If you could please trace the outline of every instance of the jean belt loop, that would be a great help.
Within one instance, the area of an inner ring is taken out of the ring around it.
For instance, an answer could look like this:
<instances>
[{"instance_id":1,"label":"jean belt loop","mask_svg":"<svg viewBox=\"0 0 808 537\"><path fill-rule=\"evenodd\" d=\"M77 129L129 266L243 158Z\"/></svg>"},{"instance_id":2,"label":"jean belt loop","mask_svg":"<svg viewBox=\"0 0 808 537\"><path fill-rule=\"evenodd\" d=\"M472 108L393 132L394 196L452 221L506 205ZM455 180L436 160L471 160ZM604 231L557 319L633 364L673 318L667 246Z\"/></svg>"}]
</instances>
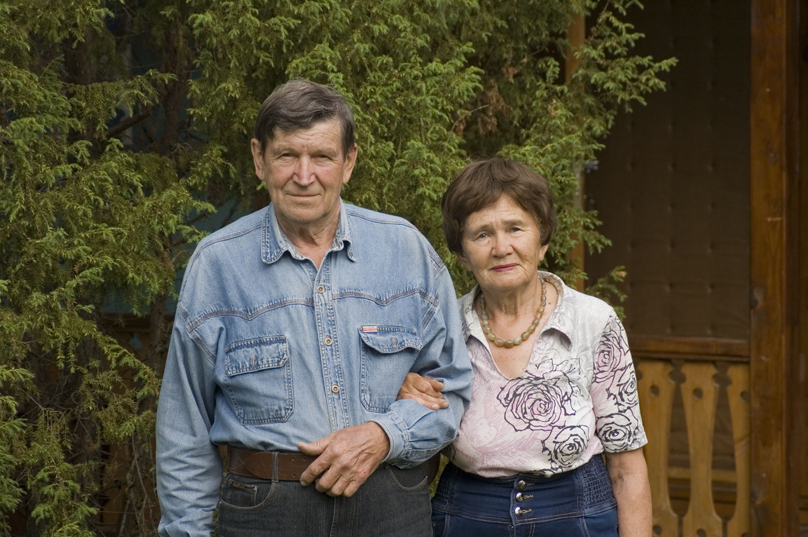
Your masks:
<instances>
[{"instance_id":1,"label":"jean belt loop","mask_svg":"<svg viewBox=\"0 0 808 537\"><path fill-rule=\"evenodd\" d=\"M278 482L278 452L272 452L272 480L273 484Z\"/></svg>"}]
</instances>

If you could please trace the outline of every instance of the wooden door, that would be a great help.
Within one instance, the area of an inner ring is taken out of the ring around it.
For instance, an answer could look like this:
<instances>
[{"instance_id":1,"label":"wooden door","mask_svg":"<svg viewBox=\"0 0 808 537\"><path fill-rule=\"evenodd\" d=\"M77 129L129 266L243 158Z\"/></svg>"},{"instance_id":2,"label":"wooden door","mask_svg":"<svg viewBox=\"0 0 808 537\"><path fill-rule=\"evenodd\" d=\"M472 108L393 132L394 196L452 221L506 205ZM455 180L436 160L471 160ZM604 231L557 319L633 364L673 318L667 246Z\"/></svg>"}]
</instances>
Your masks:
<instances>
[{"instance_id":1,"label":"wooden door","mask_svg":"<svg viewBox=\"0 0 808 537\"><path fill-rule=\"evenodd\" d=\"M585 260L585 269L594 278L617 265L626 265L626 326L638 370L641 404L649 435L646 453L653 483L655 535L688 536L797 535L800 461L806 457L797 440L806 420L799 419L799 401L807 401L800 383L798 345L808 349L806 330L799 340L799 314L806 311L808 271L799 243L799 216L798 159L801 131L798 120L798 31L796 0L699 1L681 0L674 2L646 2L644 10L631 14L637 29L648 36L638 44L639 51L658 58L676 56L680 62L668 78L668 91L650 96L647 106L619 118L594 171L586 179L587 207L598 211L613 247Z\"/></svg>"}]
</instances>

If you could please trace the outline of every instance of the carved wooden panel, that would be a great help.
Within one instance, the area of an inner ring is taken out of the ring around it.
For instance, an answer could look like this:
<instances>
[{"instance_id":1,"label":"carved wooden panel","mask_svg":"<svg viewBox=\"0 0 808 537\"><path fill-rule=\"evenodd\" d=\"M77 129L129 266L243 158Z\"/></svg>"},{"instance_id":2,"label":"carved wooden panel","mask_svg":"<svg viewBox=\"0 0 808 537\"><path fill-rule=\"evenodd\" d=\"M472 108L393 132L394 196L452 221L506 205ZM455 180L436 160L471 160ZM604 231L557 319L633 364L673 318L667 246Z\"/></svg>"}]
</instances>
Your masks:
<instances>
[{"instance_id":1,"label":"carved wooden panel","mask_svg":"<svg viewBox=\"0 0 808 537\"><path fill-rule=\"evenodd\" d=\"M680 356L675 361L642 358L637 361L638 389L644 424L649 441L644 450L648 466L652 492L654 536L662 537L705 537L748 537L750 533L750 456L749 452L750 418L749 365L745 363L728 364L724 361L688 360ZM671 434L679 434L672 427L672 415L675 409L677 391L681 397L680 404L684 407L686 443L688 453L687 466L672 466L670 458ZM714 447L717 432L715 425L720 412L728 412L734 446L734 465L729 468L718 465ZM687 483L686 508L674 508L672 495L673 483ZM728 402L722 407L717 404L722 396ZM717 505L722 505L723 518L719 514ZM720 502L716 500L716 490L721 495Z\"/></svg>"},{"instance_id":2,"label":"carved wooden panel","mask_svg":"<svg viewBox=\"0 0 808 537\"><path fill-rule=\"evenodd\" d=\"M661 361L643 361L638 364L638 388L641 410L648 439L644 452L648 468L653 501L653 513L654 535L665 537L678 537L678 517L671 507L668 485L668 460L671 414L674 393L676 386L670 375L673 368L670 363Z\"/></svg>"},{"instance_id":3,"label":"carved wooden panel","mask_svg":"<svg viewBox=\"0 0 808 537\"><path fill-rule=\"evenodd\" d=\"M727 524L727 537L742 537L749 534L751 528L750 515L750 419L749 367L744 365L729 366L728 373L731 383L727 388L729 399L735 447L736 489L736 506L734 516Z\"/></svg>"}]
</instances>

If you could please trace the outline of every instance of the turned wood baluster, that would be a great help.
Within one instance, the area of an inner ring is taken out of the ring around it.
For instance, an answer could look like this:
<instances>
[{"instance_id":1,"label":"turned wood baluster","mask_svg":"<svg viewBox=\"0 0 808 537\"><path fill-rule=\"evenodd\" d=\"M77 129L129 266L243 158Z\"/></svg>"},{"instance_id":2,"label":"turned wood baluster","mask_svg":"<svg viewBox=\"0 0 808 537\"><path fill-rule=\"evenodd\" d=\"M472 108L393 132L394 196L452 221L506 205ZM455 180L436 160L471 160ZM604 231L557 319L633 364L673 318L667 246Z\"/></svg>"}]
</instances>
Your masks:
<instances>
[{"instance_id":1,"label":"turned wood baluster","mask_svg":"<svg viewBox=\"0 0 808 537\"><path fill-rule=\"evenodd\" d=\"M671 507L668 484L668 462L671 416L675 385L670 376L672 365L668 362L654 360L640 361L637 367L641 377L638 381L638 389L644 426L649 441L644 450L647 463L652 494L654 535L665 537L678 537L678 517Z\"/></svg>"},{"instance_id":2,"label":"turned wood baluster","mask_svg":"<svg viewBox=\"0 0 808 537\"><path fill-rule=\"evenodd\" d=\"M719 388L713 378L717 371L712 363L687 363L682 366L682 371L686 378L681 387L686 420L690 463L690 499L687 513L683 519L683 537L722 537L722 521L715 511L712 490L712 472L713 442L715 430L715 420Z\"/></svg>"},{"instance_id":3,"label":"turned wood baluster","mask_svg":"<svg viewBox=\"0 0 808 537\"><path fill-rule=\"evenodd\" d=\"M750 489L750 411L749 394L750 382L748 364L730 366L727 373L732 382L727 388L733 433L736 474L736 503L735 512L727 527L727 537L741 537L745 534L749 535L750 531L751 500Z\"/></svg>"}]
</instances>

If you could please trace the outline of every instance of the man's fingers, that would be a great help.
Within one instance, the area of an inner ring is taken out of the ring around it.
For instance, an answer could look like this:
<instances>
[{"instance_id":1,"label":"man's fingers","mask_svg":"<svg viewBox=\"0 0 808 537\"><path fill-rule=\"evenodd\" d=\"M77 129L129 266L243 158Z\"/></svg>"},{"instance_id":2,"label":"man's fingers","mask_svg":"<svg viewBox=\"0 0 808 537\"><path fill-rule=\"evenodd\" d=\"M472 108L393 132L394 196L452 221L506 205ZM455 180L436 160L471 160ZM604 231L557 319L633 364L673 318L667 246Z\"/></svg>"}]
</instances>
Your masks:
<instances>
[{"instance_id":1,"label":"man's fingers","mask_svg":"<svg viewBox=\"0 0 808 537\"><path fill-rule=\"evenodd\" d=\"M345 476L338 474L334 476L328 476L329 472L326 472L326 475L317 480L316 489L321 492L333 497L343 495L346 490L353 482Z\"/></svg>"},{"instance_id":2,"label":"man's fingers","mask_svg":"<svg viewBox=\"0 0 808 537\"><path fill-rule=\"evenodd\" d=\"M298 449L303 453L307 455L314 456L320 455L325 449L328 445L328 441L327 440L330 435L314 442L306 443L298 443Z\"/></svg>"},{"instance_id":3,"label":"man's fingers","mask_svg":"<svg viewBox=\"0 0 808 537\"><path fill-rule=\"evenodd\" d=\"M300 482L303 486L308 486L324 472L329 468L331 461L321 455L328 445L330 435L315 442L307 443L298 443L298 449L303 453L312 456L318 456L301 475Z\"/></svg>"},{"instance_id":4,"label":"man's fingers","mask_svg":"<svg viewBox=\"0 0 808 537\"><path fill-rule=\"evenodd\" d=\"M357 489L375 470L389 450L389 441L382 427L372 421L362 425L350 427L333 433L314 443L298 443L298 449L305 453L312 454L316 452L320 454L303 473L300 481L305 487L316 480L316 489L334 496L339 495L356 481Z\"/></svg>"},{"instance_id":5,"label":"man's fingers","mask_svg":"<svg viewBox=\"0 0 808 537\"><path fill-rule=\"evenodd\" d=\"M356 481L348 481L347 485L343 491L342 490L342 495L346 497L350 497L354 495L358 490L361 484Z\"/></svg>"},{"instance_id":6,"label":"man's fingers","mask_svg":"<svg viewBox=\"0 0 808 537\"><path fill-rule=\"evenodd\" d=\"M337 473L331 470L329 470L316 479L315 484L315 489L322 493L326 493L330 495L336 495L331 493L332 488L336 485L339 480L341 476Z\"/></svg>"},{"instance_id":7,"label":"man's fingers","mask_svg":"<svg viewBox=\"0 0 808 537\"><path fill-rule=\"evenodd\" d=\"M312 462L309 466L301 475L300 482L303 486L308 486L318 478L328 467L328 462L318 462L319 458Z\"/></svg>"}]
</instances>

